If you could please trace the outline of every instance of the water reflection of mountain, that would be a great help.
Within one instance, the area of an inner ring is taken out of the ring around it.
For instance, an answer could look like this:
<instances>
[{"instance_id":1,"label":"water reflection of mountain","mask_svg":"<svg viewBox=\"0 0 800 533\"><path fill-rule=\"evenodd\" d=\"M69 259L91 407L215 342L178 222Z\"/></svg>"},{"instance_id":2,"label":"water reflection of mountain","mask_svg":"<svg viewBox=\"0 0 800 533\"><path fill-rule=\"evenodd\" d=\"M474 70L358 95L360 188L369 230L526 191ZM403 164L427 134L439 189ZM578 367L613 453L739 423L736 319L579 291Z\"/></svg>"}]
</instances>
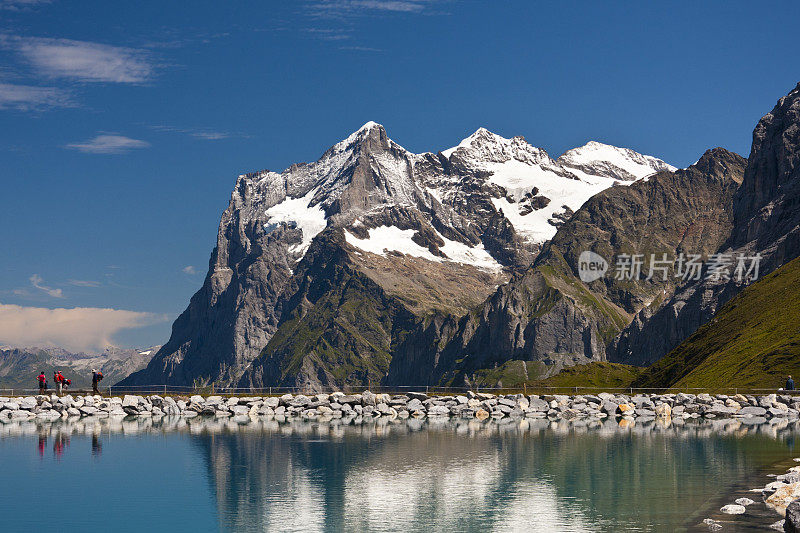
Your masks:
<instances>
[{"instance_id":1,"label":"water reflection of mountain","mask_svg":"<svg viewBox=\"0 0 800 533\"><path fill-rule=\"evenodd\" d=\"M721 506L718 498L754 467L792 457L789 447L800 430L798 423L779 420L760 425L741 420L676 421L671 424L598 422L500 421L377 421L358 424L335 420L328 423L279 423L268 419L98 418L94 417L49 423L38 420L0 423L0 438L28 437L41 454L54 455L75 435L92 436L96 455L108 434L150 436L184 435L201 453L216 502L221 530L455 530L616 531L633 526L647 531L673 530L687 522L696 523ZM64 452L65 459L77 452L71 447Z\"/></svg>"},{"instance_id":2,"label":"water reflection of mountain","mask_svg":"<svg viewBox=\"0 0 800 533\"><path fill-rule=\"evenodd\" d=\"M735 478L753 467L755 449L763 456L785 449L781 435L792 428L748 428L735 421L682 426L623 429L609 423L593 429L535 421L503 425L472 422L429 425L422 432L409 425L331 427L325 424L263 425L257 432L250 426L227 425L227 430L199 433L194 441L204 450L223 528L269 530L455 530L617 531L622 524L652 531L677 527Z\"/></svg>"}]
</instances>

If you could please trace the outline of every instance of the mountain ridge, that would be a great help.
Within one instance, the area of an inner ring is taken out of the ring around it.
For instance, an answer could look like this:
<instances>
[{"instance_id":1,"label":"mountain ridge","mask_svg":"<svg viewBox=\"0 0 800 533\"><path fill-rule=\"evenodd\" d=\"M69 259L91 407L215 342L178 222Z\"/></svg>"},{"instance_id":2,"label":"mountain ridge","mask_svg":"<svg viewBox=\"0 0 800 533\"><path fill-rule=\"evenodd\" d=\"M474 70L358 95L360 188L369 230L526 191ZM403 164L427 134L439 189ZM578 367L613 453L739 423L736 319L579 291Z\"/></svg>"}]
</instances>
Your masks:
<instances>
[{"instance_id":1,"label":"mountain ridge","mask_svg":"<svg viewBox=\"0 0 800 533\"><path fill-rule=\"evenodd\" d=\"M631 172L614 179L610 164L595 176L572 173L522 138L506 139L484 130L466 146L458 146L448 152L412 154L390 139L380 124L368 123L324 152L317 162L292 165L281 173L266 171L240 175L220 224L217 241L203 287L194 295L187 310L176 320L171 337L145 369L127 378L125 384L169 383L174 384L212 383L227 384L238 382L281 327L289 328L289 315L301 320L315 306L309 301L297 303L298 287L309 286L300 276L318 280L326 262L313 261L315 248L336 249L337 264L360 279L363 274L381 290L380 302L386 296L409 312L417 323L445 313L464 314L510 278L513 272L530 264L547 238L594 192L625 182ZM357 344L363 332L354 324L336 334ZM381 338L381 350L397 343L375 328L366 335ZM659 168L669 167L660 160L649 159ZM257 383L253 371L244 381Z\"/></svg>"}]
</instances>

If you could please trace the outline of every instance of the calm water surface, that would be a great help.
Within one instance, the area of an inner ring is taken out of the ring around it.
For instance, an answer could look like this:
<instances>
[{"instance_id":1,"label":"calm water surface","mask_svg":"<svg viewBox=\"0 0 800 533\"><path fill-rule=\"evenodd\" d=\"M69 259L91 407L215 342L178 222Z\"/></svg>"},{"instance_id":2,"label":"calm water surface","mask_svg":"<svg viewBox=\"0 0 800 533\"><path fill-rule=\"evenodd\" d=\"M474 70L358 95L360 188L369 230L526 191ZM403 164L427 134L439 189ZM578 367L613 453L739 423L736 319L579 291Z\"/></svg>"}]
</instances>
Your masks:
<instances>
[{"instance_id":1,"label":"calm water surface","mask_svg":"<svg viewBox=\"0 0 800 533\"><path fill-rule=\"evenodd\" d=\"M699 522L710 516L727 521L725 531L757 531L778 518L759 501L740 517L719 516L718 507L769 481L765 474L790 465L799 428L791 423L746 425L734 420L661 424L653 422L622 426L611 420L603 423L556 423L540 420L493 422L464 421L290 422L245 418L241 420L190 419L86 420L73 422L0 424L0 498L6 508L0 519L1 531L166 531L707 531Z\"/></svg>"}]
</instances>

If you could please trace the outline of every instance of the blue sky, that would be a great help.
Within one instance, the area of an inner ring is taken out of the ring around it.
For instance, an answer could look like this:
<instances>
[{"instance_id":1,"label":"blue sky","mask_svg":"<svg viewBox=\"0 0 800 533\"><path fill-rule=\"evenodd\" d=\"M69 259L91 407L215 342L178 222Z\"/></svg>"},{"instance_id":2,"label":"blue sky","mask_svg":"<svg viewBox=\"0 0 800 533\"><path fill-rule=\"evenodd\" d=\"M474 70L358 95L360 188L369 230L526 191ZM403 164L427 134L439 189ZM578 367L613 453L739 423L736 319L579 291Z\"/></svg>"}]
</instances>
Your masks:
<instances>
[{"instance_id":1,"label":"blue sky","mask_svg":"<svg viewBox=\"0 0 800 533\"><path fill-rule=\"evenodd\" d=\"M754 124L800 80L796 38L800 7L796 2L587 3L507 1L382 0L247 2L124 2L0 0L0 229L5 260L0 271L0 340L35 344L42 339L83 349L110 343L141 346L165 342L173 320L202 283L219 221L238 173L267 168L278 171L295 162L312 160L369 119L382 123L394 140L412 151L435 151L454 145L482 125L504 136L522 135L554 156L592 139L655 155L679 167L693 163L707 147L722 146L747 156Z\"/></svg>"}]
</instances>

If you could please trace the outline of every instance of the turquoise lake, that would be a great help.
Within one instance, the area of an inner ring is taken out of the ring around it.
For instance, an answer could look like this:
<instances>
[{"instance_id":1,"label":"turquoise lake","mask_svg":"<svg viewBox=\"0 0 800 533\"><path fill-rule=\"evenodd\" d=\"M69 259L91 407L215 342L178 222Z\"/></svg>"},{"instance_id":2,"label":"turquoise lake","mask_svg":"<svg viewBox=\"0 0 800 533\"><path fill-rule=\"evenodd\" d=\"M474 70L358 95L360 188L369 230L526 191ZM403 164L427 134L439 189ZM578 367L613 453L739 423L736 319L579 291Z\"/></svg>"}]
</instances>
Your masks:
<instances>
[{"instance_id":1,"label":"turquoise lake","mask_svg":"<svg viewBox=\"0 0 800 533\"><path fill-rule=\"evenodd\" d=\"M747 490L770 482L767 475L791 466L800 429L795 423L748 425L736 420L648 422L620 426L617 422L550 422L546 420L486 421L477 420L284 422L246 417L242 419L86 419L43 424L30 422L0 424L0 499L6 504L0 523L1 531L375 531L709 531L701 522L706 516L726 521L725 531L757 531L780 518ZM757 501L744 516L728 517L717 513L721 506L747 494Z\"/></svg>"}]
</instances>

